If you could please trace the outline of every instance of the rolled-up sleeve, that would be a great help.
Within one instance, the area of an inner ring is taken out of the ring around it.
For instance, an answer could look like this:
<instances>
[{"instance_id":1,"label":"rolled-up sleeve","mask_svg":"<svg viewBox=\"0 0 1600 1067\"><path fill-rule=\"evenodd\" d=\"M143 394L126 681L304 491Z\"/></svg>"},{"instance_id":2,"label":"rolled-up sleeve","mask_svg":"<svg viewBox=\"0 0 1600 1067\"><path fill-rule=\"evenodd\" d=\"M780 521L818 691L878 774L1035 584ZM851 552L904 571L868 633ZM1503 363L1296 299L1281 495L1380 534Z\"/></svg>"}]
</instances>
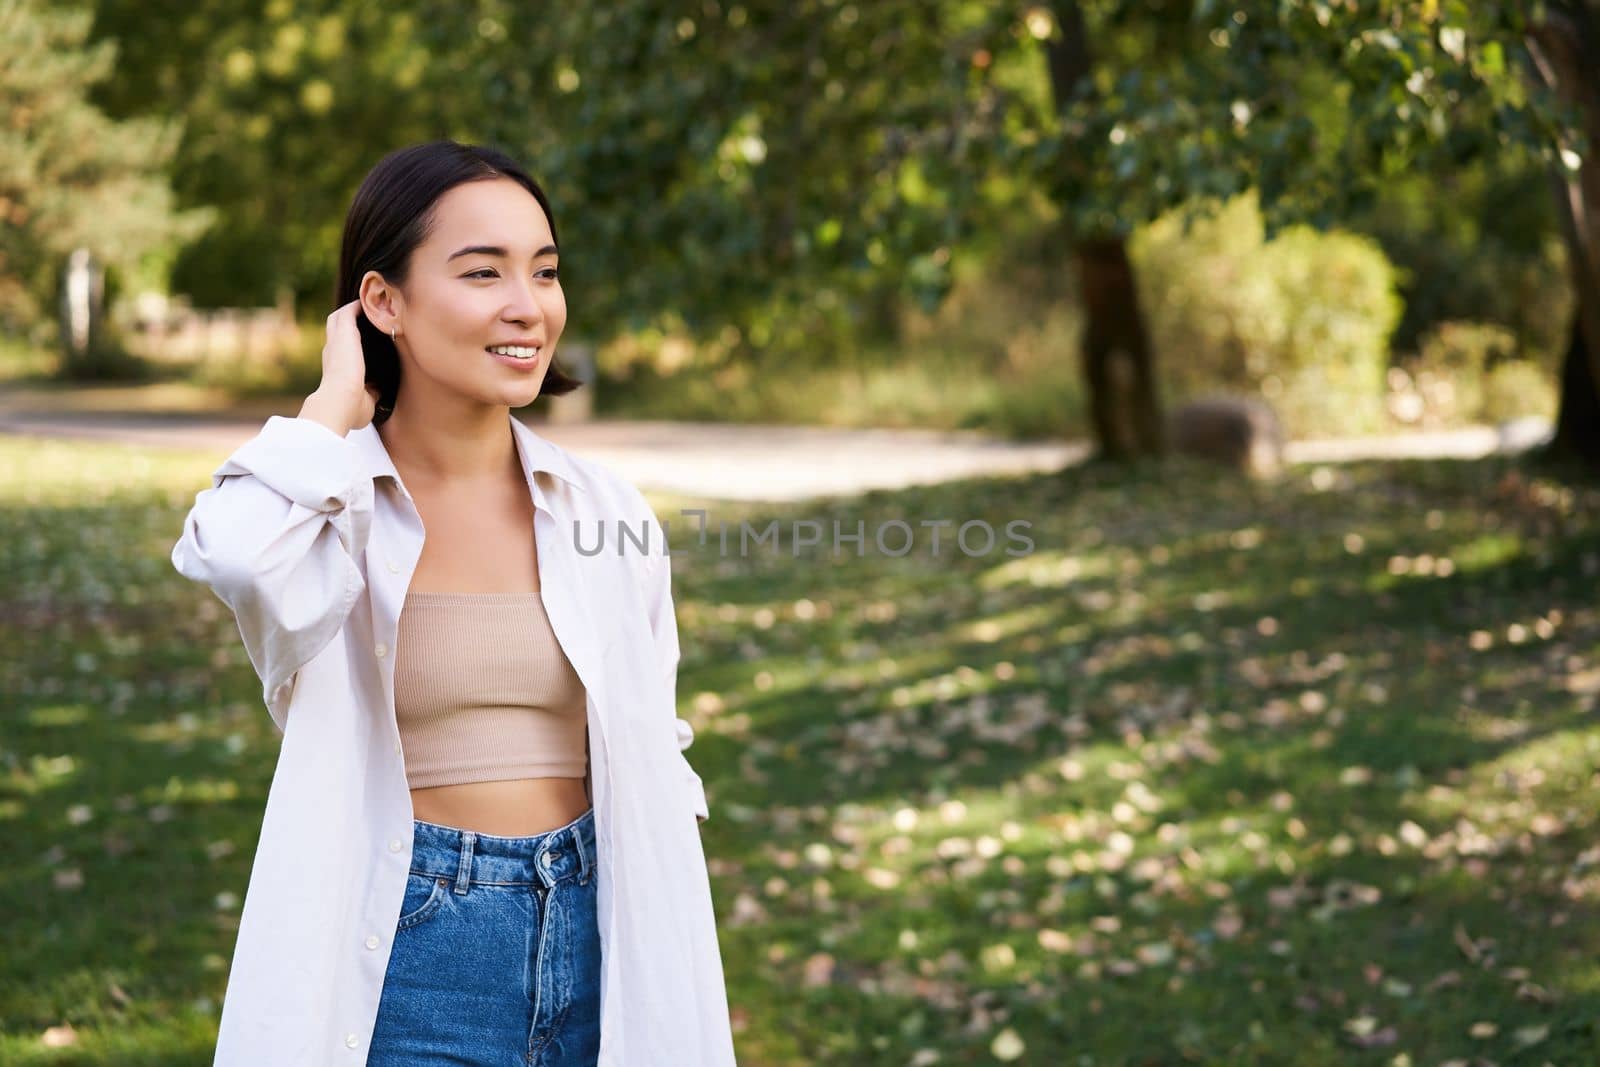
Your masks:
<instances>
[{"instance_id":1,"label":"rolled-up sleeve","mask_svg":"<svg viewBox=\"0 0 1600 1067\"><path fill-rule=\"evenodd\" d=\"M359 561L370 530L373 506L373 481L363 474L355 444L314 420L273 415L254 438L242 445L213 474L213 486L198 493L171 556L174 567L186 577L208 586L232 610L249 656L263 684L263 697L280 731L285 727L288 702L296 672L335 637L366 585Z\"/></svg>"}]
</instances>

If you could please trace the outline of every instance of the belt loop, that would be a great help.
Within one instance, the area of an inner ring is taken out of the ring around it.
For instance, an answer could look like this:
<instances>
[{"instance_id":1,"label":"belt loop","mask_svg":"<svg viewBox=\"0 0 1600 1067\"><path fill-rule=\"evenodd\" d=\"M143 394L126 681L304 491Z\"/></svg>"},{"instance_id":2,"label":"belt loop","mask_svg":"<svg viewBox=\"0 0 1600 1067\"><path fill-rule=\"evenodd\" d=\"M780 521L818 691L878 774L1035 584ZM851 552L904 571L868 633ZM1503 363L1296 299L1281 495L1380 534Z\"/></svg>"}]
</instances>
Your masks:
<instances>
[{"instance_id":1,"label":"belt loop","mask_svg":"<svg viewBox=\"0 0 1600 1067\"><path fill-rule=\"evenodd\" d=\"M574 827L572 833L573 845L579 856L580 868L579 885L587 885L591 872L591 865L590 858L584 846L582 827Z\"/></svg>"},{"instance_id":2,"label":"belt loop","mask_svg":"<svg viewBox=\"0 0 1600 1067\"><path fill-rule=\"evenodd\" d=\"M462 842L457 874L453 891L459 895L467 894L470 882L474 845L477 834L470 830L462 830Z\"/></svg>"}]
</instances>

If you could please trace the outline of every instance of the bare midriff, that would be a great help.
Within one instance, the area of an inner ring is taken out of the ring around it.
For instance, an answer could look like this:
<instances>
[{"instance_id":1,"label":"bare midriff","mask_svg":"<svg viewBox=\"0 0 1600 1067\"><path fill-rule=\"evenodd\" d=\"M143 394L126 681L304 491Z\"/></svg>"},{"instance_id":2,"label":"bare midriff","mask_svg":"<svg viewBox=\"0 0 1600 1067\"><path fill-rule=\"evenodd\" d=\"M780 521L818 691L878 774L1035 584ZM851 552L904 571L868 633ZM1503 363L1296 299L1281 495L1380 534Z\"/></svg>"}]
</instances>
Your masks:
<instances>
[{"instance_id":1,"label":"bare midriff","mask_svg":"<svg viewBox=\"0 0 1600 1067\"><path fill-rule=\"evenodd\" d=\"M509 837L533 836L563 827L585 813L591 805L587 778L539 777L410 789L415 819L485 834Z\"/></svg>"}]
</instances>

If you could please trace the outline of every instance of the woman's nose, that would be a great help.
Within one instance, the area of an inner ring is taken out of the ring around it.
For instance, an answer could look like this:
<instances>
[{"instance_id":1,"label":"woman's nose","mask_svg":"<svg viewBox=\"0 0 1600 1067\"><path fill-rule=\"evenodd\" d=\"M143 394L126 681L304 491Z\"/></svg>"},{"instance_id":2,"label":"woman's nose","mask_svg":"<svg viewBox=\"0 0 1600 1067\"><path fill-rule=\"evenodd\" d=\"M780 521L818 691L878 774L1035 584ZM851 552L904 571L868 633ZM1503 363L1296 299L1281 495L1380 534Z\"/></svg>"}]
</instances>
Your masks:
<instances>
[{"instance_id":1,"label":"woman's nose","mask_svg":"<svg viewBox=\"0 0 1600 1067\"><path fill-rule=\"evenodd\" d=\"M507 316L523 322L538 321L544 319L544 308L531 286L525 285L516 290L515 297L506 312Z\"/></svg>"}]
</instances>

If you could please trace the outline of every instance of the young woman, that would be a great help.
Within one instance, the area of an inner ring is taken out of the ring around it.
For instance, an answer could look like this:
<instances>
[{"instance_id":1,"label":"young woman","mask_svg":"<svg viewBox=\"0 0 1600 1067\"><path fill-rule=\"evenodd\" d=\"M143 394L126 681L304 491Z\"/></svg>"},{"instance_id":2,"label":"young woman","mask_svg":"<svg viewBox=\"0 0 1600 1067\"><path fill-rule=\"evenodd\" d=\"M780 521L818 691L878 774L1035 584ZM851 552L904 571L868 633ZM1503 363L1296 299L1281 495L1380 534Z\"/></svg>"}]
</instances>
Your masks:
<instances>
[{"instance_id":1,"label":"young woman","mask_svg":"<svg viewBox=\"0 0 1600 1067\"><path fill-rule=\"evenodd\" d=\"M328 318L321 383L294 418L275 416L217 470L189 513L172 561L183 574L209 585L233 611L283 741L245 902L220 1028L217 1064L502 1064L714 1067L735 1062L699 823L708 813L703 786L684 755L694 733L674 710L678 645L664 532L637 489L609 469L555 447L510 412L578 385L552 364L566 318L555 224L545 192L502 152L445 141L409 147L384 158L360 186L345 223L335 311Z\"/></svg>"}]
</instances>

